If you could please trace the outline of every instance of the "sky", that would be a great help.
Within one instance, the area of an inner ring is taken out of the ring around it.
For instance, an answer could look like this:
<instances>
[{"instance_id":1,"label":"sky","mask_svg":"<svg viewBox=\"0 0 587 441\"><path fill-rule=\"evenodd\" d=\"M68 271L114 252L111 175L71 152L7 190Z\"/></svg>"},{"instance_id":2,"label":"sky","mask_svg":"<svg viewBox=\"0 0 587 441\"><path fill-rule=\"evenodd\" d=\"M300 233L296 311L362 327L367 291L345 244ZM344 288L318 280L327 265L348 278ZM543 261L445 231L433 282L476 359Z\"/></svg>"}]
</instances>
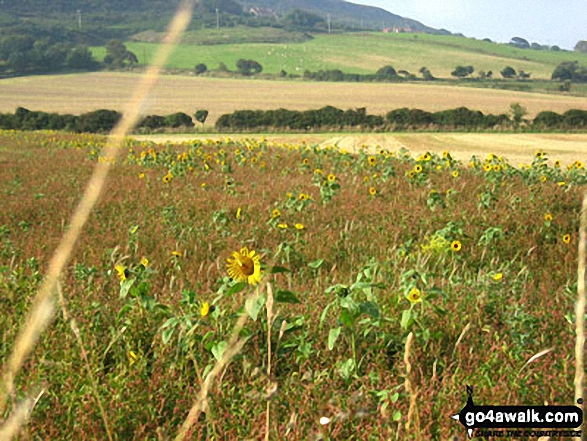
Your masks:
<instances>
[{"instance_id":1,"label":"sky","mask_svg":"<svg viewBox=\"0 0 587 441\"><path fill-rule=\"evenodd\" d=\"M353 3L380 7L400 16L417 20L428 26L438 29L444 28L454 33L461 33L468 37L474 37L479 39L488 38L496 42L507 43L513 37L521 37L529 41L545 45L557 45L562 48L572 50L579 40L587 40L587 0L346 0Z\"/></svg>"}]
</instances>

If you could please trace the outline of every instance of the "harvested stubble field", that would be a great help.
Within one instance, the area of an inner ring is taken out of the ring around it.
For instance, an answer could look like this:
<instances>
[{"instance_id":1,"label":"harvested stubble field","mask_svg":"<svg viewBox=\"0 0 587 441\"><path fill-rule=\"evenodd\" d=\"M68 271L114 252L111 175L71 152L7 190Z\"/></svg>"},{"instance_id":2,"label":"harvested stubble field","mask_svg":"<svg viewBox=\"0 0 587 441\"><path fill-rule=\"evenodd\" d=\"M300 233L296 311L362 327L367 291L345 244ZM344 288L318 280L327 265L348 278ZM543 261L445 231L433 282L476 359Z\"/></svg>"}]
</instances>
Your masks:
<instances>
[{"instance_id":1,"label":"harvested stubble field","mask_svg":"<svg viewBox=\"0 0 587 441\"><path fill-rule=\"evenodd\" d=\"M436 111L463 106L486 113L500 114L508 112L510 104L518 102L529 110L529 117L534 117L540 111L549 110L561 113L572 108L587 110L587 101L581 97L471 88L428 84L378 84L328 83L293 81L271 81L207 78L168 75L161 77L154 89L148 108L142 109L145 114L169 114L181 111L191 115L198 109L207 109L210 113L206 126L210 126L223 114L243 109L262 110L285 108L293 110L305 110L330 105L343 109L365 107L369 113L385 115L390 110L404 107L417 108L429 111ZM140 78L140 74L99 72L86 74L34 76L9 79L3 79L0 89L0 112L12 112L19 106L32 110L78 114L99 109L122 110Z\"/></svg>"},{"instance_id":2,"label":"harvested stubble field","mask_svg":"<svg viewBox=\"0 0 587 441\"><path fill-rule=\"evenodd\" d=\"M264 140L228 140L166 145L127 141L125 158L116 163L107 189L88 225L61 285L72 318L76 319L88 358L87 366L67 320L60 316L41 341L17 381L18 397L44 387L24 436L42 439L106 439L105 421L109 421L115 439L150 439L173 436L187 414L204 377L222 353L238 315L249 317L241 334L247 342L211 388L206 412L194 427L192 439L262 439L268 426L271 439L446 439L465 432L450 416L465 405L467 384L474 385L477 404L573 404L574 347L573 306L577 291L576 277L580 198L587 183L585 164L578 159L568 166L545 165L546 156L539 151L529 165L520 169L493 155L462 164L449 153L412 155L404 151L350 154L333 148L316 149L305 142L271 146ZM96 161L110 160L101 156L103 137L49 133L0 132L1 251L0 256L0 360L5 360L54 247ZM267 375L269 347L271 351L271 375ZM95 385L88 379L87 368L96 376ZM101 416L96 403L101 402L106 412ZM551 348L529 364L532 356Z\"/></svg>"},{"instance_id":3,"label":"harvested stubble field","mask_svg":"<svg viewBox=\"0 0 587 441\"><path fill-rule=\"evenodd\" d=\"M587 134L553 134L461 133L352 133L330 134L261 134L257 135L245 134L218 135L212 134L170 134L136 135L132 138L142 141L176 144L189 141L205 140L223 141L227 138L240 141L257 136L262 136L270 143L305 143L322 147L335 146L351 152L357 152L365 145L372 152L376 152L381 148L392 151L404 148L409 150L414 154L421 154L427 151L439 154L448 149L456 160L467 161L473 156L483 157L491 153L503 156L512 164L516 165L532 163L536 151L549 151L551 164L558 160L564 165L570 165L578 159L587 163Z\"/></svg>"}]
</instances>

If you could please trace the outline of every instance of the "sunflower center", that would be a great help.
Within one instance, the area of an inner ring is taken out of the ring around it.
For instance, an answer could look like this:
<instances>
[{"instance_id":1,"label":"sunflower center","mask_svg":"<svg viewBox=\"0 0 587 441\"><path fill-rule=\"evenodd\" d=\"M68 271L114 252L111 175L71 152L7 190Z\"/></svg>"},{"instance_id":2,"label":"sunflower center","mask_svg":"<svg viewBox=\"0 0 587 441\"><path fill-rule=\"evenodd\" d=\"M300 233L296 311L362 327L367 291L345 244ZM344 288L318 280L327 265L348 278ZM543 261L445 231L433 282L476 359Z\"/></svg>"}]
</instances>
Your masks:
<instances>
[{"instance_id":1,"label":"sunflower center","mask_svg":"<svg viewBox=\"0 0 587 441\"><path fill-rule=\"evenodd\" d=\"M247 276L250 276L254 274L254 262L250 257L246 256L240 256L239 260L239 264L243 273Z\"/></svg>"}]
</instances>

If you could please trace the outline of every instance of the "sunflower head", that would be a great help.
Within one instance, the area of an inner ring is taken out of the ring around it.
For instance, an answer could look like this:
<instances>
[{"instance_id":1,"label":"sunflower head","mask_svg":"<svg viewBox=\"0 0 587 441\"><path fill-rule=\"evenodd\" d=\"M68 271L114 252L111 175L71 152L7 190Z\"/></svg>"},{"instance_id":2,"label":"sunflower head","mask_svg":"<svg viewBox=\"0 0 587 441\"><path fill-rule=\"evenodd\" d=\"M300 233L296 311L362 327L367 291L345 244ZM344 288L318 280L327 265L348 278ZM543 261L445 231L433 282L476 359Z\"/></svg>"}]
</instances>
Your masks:
<instances>
[{"instance_id":1,"label":"sunflower head","mask_svg":"<svg viewBox=\"0 0 587 441\"><path fill-rule=\"evenodd\" d=\"M420 290L418 288L414 287L415 288L412 288L407 297L408 300L413 304L414 304L418 303L422 301L422 294Z\"/></svg>"},{"instance_id":2,"label":"sunflower head","mask_svg":"<svg viewBox=\"0 0 587 441\"><path fill-rule=\"evenodd\" d=\"M374 156L370 156L369 155L368 160L369 165L373 166L376 165L377 161L377 158Z\"/></svg>"},{"instance_id":3,"label":"sunflower head","mask_svg":"<svg viewBox=\"0 0 587 441\"><path fill-rule=\"evenodd\" d=\"M130 277L130 273L128 269L125 267L121 265L117 265L116 264L115 269L120 280L120 281L124 281L128 279Z\"/></svg>"},{"instance_id":4,"label":"sunflower head","mask_svg":"<svg viewBox=\"0 0 587 441\"><path fill-rule=\"evenodd\" d=\"M455 171L452 172L452 176L455 178L457 178L459 176L459 172L455 170Z\"/></svg>"},{"instance_id":5,"label":"sunflower head","mask_svg":"<svg viewBox=\"0 0 587 441\"><path fill-rule=\"evenodd\" d=\"M369 188L369 193L371 196L375 196L377 193L377 192L376 188L372 187Z\"/></svg>"},{"instance_id":6,"label":"sunflower head","mask_svg":"<svg viewBox=\"0 0 587 441\"><path fill-rule=\"evenodd\" d=\"M462 244L457 240L456 240L451 243L451 250L455 252L457 252L461 250L462 246Z\"/></svg>"},{"instance_id":7,"label":"sunflower head","mask_svg":"<svg viewBox=\"0 0 587 441\"><path fill-rule=\"evenodd\" d=\"M329 174L327 178L329 182L334 182L336 180L336 176L333 174Z\"/></svg>"},{"instance_id":8,"label":"sunflower head","mask_svg":"<svg viewBox=\"0 0 587 441\"><path fill-rule=\"evenodd\" d=\"M261 281L261 275L260 256L253 250L249 251L247 247L243 247L239 252L233 252L232 257L227 259L227 270L230 277L237 282L246 282L251 285L255 285Z\"/></svg>"},{"instance_id":9,"label":"sunflower head","mask_svg":"<svg viewBox=\"0 0 587 441\"><path fill-rule=\"evenodd\" d=\"M279 209L274 209L272 212L272 218L277 218L281 216L281 213Z\"/></svg>"},{"instance_id":10,"label":"sunflower head","mask_svg":"<svg viewBox=\"0 0 587 441\"><path fill-rule=\"evenodd\" d=\"M562 239L565 244L569 244L571 240L571 238L570 234L565 234Z\"/></svg>"},{"instance_id":11,"label":"sunflower head","mask_svg":"<svg viewBox=\"0 0 587 441\"><path fill-rule=\"evenodd\" d=\"M551 213L546 213L544 216L544 220L547 222L551 222L553 219L553 217Z\"/></svg>"},{"instance_id":12,"label":"sunflower head","mask_svg":"<svg viewBox=\"0 0 587 441\"><path fill-rule=\"evenodd\" d=\"M423 169L421 165L417 164L414 168L414 171L417 173L421 173Z\"/></svg>"}]
</instances>

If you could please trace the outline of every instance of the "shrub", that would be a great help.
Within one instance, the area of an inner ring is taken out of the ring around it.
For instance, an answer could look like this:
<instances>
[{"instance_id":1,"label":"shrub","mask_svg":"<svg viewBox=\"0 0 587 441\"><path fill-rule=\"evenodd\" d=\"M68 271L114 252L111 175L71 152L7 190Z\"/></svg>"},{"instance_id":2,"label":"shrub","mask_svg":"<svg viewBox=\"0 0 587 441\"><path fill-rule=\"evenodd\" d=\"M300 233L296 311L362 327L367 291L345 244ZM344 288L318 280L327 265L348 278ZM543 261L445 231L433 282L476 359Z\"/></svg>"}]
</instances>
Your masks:
<instances>
[{"instance_id":1,"label":"shrub","mask_svg":"<svg viewBox=\"0 0 587 441\"><path fill-rule=\"evenodd\" d=\"M166 126L174 128L182 127L193 127L194 125L192 118L188 115L182 112L171 114L165 117Z\"/></svg>"},{"instance_id":2,"label":"shrub","mask_svg":"<svg viewBox=\"0 0 587 441\"><path fill-rule=\"evenodd\" d=\"M578 109L573 109L566 111L563 115L563 124L568 128L583 128L587 127L587 111Z\"/></svg>"},{"instance_id":3,"label":"shrub","mask_svg":"<svg viewBox=\"0 0 587 441\"><path fill-rule=\"evenodd\" d=\"M533 121L533 125L538 126L550 128L558 127L563 121L563 116L555 112L549 111L542 111L535 117Z\"/></svg>"},{"instance_id":4,"label":"shrub","mask_svg":"<svg viewBox=\"0 0 587 441\"><path fill-rule=\"evenodd\" d=\"M194 70L196 75L199 75L206 72L208 70L206 64L200 63L198 64L196 64Z\"/></svg>"},{"instance_id":5,"label":"shrub","mask_svg":"<svg viewBox=\"0 0 587 441\"><path fill-rule=\"evenodd\" d=\"M197 121L203 124L206 120L208 116L209 112L206 110L197 110L194 115L194 116L196 120Z\"/></svg>"},{"instance_id":6,"label":"shrub","mask_svg":"<svg viewBox=\"0 0 587 441\"><path fill-rule=\"evenodd\" d=\"M119 112L111 110L102 109L95 111L80 115L77 122L77 131L84 132L94 133L111 131L120 119L122 115Z\"/></svg>"},{"instance_id":7,"label":"shrub","mask_svg":"<svg viewBox=\"0 0 587 441\"><path fill-rule=\"evenodd\" d=\"M167 126L167 122L165 117L157 115L149 115L142 120L139 126L140 127L144 127L150 129L155 129L162 128Z\"/></svg>"}]
</instances>

